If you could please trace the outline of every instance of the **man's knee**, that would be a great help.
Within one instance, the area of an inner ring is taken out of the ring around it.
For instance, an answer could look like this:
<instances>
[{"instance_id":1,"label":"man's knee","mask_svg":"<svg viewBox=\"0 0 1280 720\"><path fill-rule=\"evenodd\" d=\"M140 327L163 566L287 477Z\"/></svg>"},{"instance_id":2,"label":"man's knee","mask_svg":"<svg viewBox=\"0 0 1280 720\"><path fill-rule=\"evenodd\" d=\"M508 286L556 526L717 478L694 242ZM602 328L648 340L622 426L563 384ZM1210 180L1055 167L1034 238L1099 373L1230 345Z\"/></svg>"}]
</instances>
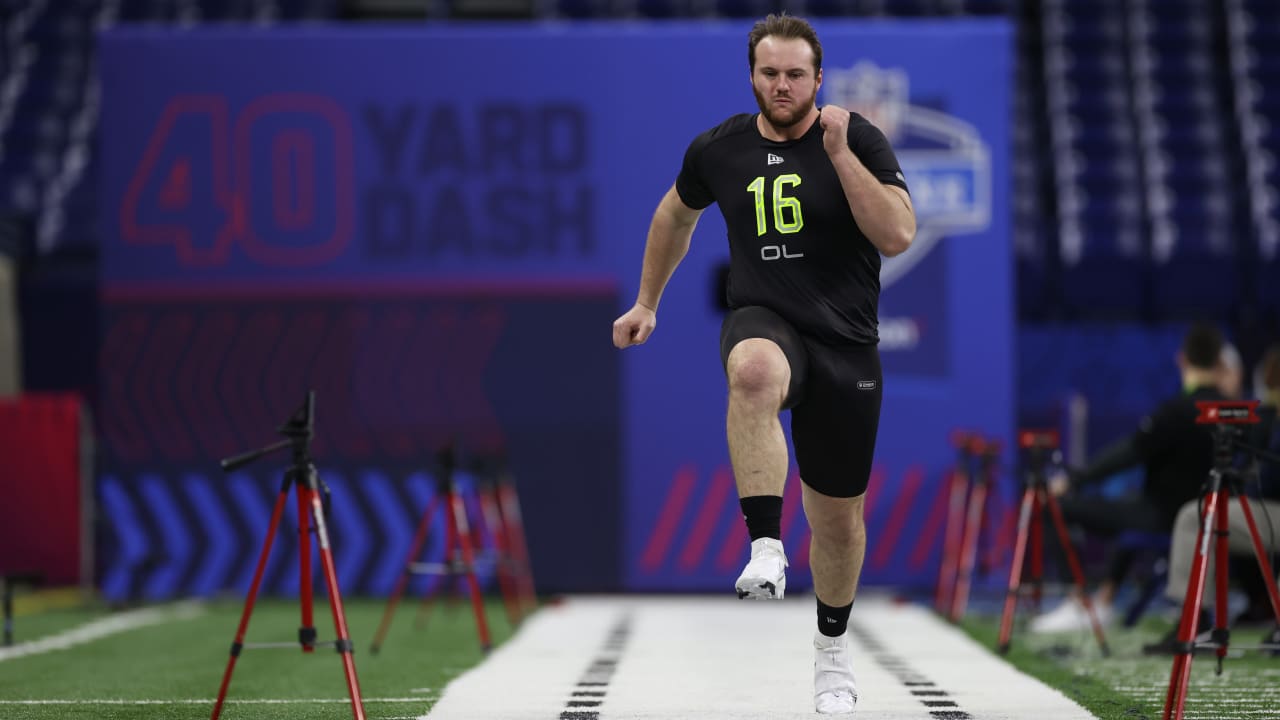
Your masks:
<instances>
[{"instance_id":1,"label":"man's knee","mask_svg":"<svg viewBox=\"0 0 1280 720\"><path fill-rule=\"evenodd\" d=\"M812 535L821 543L835 547L849 547L865 542L866 532L863 514L863 496L851 498L831 498L827 500L820 500L811 496L807 507ZM818 504L824 505L821 509L812 507Z\"/></svg>"},{"instance_id":2,"label":"man's knee","mask_svg":"<svg viewBox=\"0 0 1280 720\"><path fill-rule=\"evenodd\" d=\"M814 538L820 542L832 547L851 547L865 542L865 525L861 517L850 517L839 521L832 521L816 524L811 527Z\"/></svg>"},{"instance_id":3,"label":"man's knee","mask_svg":"<svg viewBox=\"0 0 1280 720\"><path fill-rule=\"evenodd\" d=\"M751 338L738 343L729 354L726 371L731 395L741 400L781 404L785 396L790 378L790 370L785 355L773 341L757 338Z\"/></svg>"},{"instance_id":4,"label":"man's knee","mask_svg":"<svg viewBox=\"0 0 1280 720\"><path fill-rule=\"evenodd\" d=\"M1201 514L1201 508L1198 502L1194 501L1183 504L1177 514L1174 525L1174 533L1190 532L1193 533L1197 531L1199 527Z\"/></svg>"}]
</instances>

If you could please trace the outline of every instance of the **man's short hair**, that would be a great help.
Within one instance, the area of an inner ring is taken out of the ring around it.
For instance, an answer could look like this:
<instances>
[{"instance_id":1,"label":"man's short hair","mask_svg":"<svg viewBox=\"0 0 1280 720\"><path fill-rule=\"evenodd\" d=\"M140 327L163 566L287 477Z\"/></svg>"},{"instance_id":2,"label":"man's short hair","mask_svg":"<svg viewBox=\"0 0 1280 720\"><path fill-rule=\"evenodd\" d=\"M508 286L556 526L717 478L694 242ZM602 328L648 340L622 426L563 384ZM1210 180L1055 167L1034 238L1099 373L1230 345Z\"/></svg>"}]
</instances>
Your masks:
<instances>
[{"instance_id":1,"label":"man's short hair","mask_svg":"<svg viewBox=\"0 0 1280 720\"><path fill-rule=\"evenodd\" d=\"M1217 366L1221 358L1224 341L1222 334L1218 328L1210 324L1204 323L1195 323L1188 331L1184 338L1182 346L1182 353L1188 364L1196 368L1210 370Z\"/></svg>"},{"instance_id":2,"label":"man's short hair","mask_svg":"<svg viewBox=\"0 0 1280 720\"><path fill-rule=\"evenodd\" d=\"M815 74L821 69L823 53L821 44L813 27L804 19L783 13L778 15L772 14L756 22L749 33L749 45L748 49L749 69L754 73L756 45L768 35L784 39L803 39L809 44L812 50Z\"/></svg>"}]
</instances>

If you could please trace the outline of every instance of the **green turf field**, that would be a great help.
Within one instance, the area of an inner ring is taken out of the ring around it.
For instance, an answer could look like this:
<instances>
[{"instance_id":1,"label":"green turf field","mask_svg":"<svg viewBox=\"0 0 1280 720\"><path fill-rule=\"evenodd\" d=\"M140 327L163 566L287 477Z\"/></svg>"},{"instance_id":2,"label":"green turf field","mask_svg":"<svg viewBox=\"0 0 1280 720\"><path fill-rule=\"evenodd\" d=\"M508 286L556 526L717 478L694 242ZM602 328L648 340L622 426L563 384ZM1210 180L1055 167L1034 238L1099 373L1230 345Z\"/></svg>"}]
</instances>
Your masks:
<instances>
[{"instance_id":1,"label":"green turf field","mask_svg":"<svg viewBox=\"0 0 1280 720\"><path fill-rule=\"evenodd\" d=\"M241 609L240 599L148 607L165 613L181 607L190 617L167 619L72 647L0 662L0 720L191 718L209 718ZM368 648L385 605L382 599L348 599L347 618L357 649L355 660L369 720L409 719L425 714L449 680L482 659L472 615L467 604L437 604L424 628L415 627L417 603L402 603L381 654L371 655ZM1110 630L1111 657L1102 657L1090 633L1039 635L1015 632L1008 661L1057 688L1105 720L1138 720L1160 718L1172 660L1142 656L1140 646L1159 637L1169 626L1167 620L1151 616L1133 630ZM238 662L223 718L351 718L340 660L330 648L306 656L295 648L284 650L247 650ZM1212 657L1198 655L1192 669L1193 682L1186 706L1188 719L1261 720L1280 718L1280 657L1233 650L1219 676ZM103 609L69 608L22 613L15 621L16 640L26 642L54 636L98 620L123 616ZM271 600L258 603L247 640L296 642L298 602ZM986 647L995 648L998 618L971 613L961 627ZM491 600L486 609L496 642L511 635L501 603ZM332 620L325 602L316 605L316 623L322 640L332 638ZM1265 627L1233 631L1232 643L1239 646L1261 641Z\"/></svg>"},{"instance_id":2,"label":"green turf field","mask_svg":"<svg viewBox=\"0 0 1280 720\"><path fill-rule=\"evenodd\" d=\"M0 719L13 720L172 718L209 718L242 609L240 600L196 605L194 616L141 627L65 649L0 662ZM386 603L380 599L346 600L347 622L356 647L355 662L369 720L422 716L449 680L480 661L483 657L469 605L437 603L423 628L416 628L417 602L402 602L379 655L370 655L369 646ZM246 650L238 660L222 717L231 720L247 718L352 718L340 659L332 648L305 655L297 648ZM296 641L300 610L297 601L268 600L256 605L246 640L250 642ZM19 615L15 620L15 641L33 641L112 614L104 610L74 609ZM500 642L512 633L499 602L491 601L486 609L494 639ZM327 603L316 603L315 620L321 642L335 637Z\"/></svg>"},{"instance_id":3,"label":"green turf field","mask_svg":"<svg viewBox=\"0 0 1280 720\"><path fill-rule=\"evenodd\" d=\"M1161 718L1172 666L1172 657L1151 657L1141 654L1142 645L1159 639L1173 624L1168 618L1146 617L1134 629L1110 628L1106 633L1111 656L1103 658L1092 632L1078 632L1035 635L1015 630L1007 660L1020 669L1063 692L1103 720L1153 720ZM1216 657L1199 652L1193 661L1190 687L1185 706L1185 717L1200 720L1273 720L1280 717L1280 657L1232 648L1224 661L1222 675L1216 674ZM962 624L963 629L987 648L996 648L998 635L998 616L969 616ZM1267 629L1256 627L1232 630L1230 643L1241 648L1262 642Z\"/></svg>"}]
</instances>

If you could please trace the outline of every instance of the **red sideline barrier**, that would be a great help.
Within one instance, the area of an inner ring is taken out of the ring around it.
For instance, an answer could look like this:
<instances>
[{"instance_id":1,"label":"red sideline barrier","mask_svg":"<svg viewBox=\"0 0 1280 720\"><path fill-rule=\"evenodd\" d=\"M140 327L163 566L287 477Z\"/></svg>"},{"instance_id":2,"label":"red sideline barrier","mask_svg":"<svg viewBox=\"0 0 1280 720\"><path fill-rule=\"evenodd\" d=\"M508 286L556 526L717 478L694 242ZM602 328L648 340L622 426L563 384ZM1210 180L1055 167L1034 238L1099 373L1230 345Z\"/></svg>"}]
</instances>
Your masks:
<instances>
[{"instance_id":1,"label":"red sideline barrier","mask_svg":"<svg viewBox=\"0 0 1280 720\"><path fill-rule=\"evenodd\" d=\"M89 585L92 580L92 499L88 442L82 443L87 423L80 398L73 394L28 394L10 398L0 398L0 574L37 573L47 585Z\"/></svg>"}]
</instances>

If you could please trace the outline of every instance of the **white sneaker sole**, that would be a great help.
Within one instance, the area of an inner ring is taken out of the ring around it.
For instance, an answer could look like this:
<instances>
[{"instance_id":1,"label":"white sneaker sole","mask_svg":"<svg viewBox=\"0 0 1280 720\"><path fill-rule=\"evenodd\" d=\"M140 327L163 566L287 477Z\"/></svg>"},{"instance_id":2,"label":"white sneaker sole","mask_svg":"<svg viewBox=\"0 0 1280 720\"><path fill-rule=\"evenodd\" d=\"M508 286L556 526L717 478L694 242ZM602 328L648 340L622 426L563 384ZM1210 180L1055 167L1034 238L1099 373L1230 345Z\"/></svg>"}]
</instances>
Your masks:
<instances>
[{"instance_id":1,"label":"white sneaker sole","mask_svg":"<svg viewBox=\"0 0 1280 720\"><path fill-rule=\"evenodd\" d=\"M822 701L815 701L815 710L817 714L832 715L838 715L851 714L855 712L857 697L839 696L824 697Z\"/></svg>"},{"instance_id":2,"label":"white sneaker sole","mask_svg":"<svg viewBox=\"0 0 1280 720\"><path fill-rule=\"evenodd\" d=\"M740 580L735 587L739 599L774 600L783 599L785 591L785 581L778 584L760 579Z\"/></svg>"}]
</instances>

